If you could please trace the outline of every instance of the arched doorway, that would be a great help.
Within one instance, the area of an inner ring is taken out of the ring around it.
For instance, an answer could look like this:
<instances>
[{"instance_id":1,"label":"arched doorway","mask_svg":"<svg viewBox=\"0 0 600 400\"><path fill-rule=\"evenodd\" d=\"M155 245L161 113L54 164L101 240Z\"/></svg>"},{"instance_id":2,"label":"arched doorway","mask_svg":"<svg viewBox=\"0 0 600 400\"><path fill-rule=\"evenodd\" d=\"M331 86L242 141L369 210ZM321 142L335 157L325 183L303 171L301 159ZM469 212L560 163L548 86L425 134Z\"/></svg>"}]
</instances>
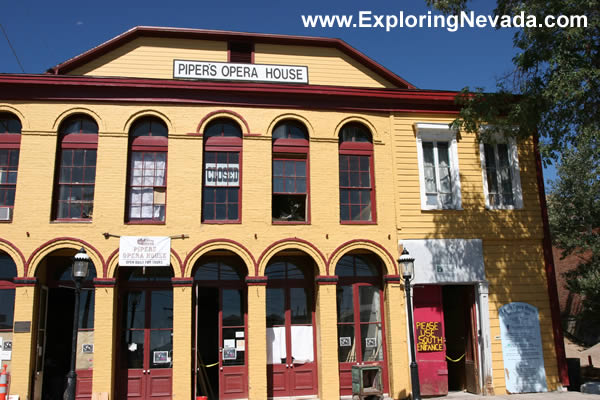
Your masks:
<instances>
[{"instance_id":1,"label":"arched doorway","mask_svg":"<svg viewBox=\"0 0 600 400\"><path fill-rule=\"evenodd\" d=\"M195 382L194 390L197 396L208 396L210 400L223 399L242 399L248 397L247 366L247 292L245 282L246 270L241 259L229 252L212 252L198 259L194 267L194 322L195 331L194 340L195 356L194 360Z\"/></svg>"},{"instance_id":2,"label":"arched doorway","mask_svg":"<svg viewBox=\"0 0 600 400\"><path fill-rule=\"evenodd\" d=\"M130 400L143 400L148 399L163 400L172 399L173 331L173 294L172 283L173 271L171 267L149 267L144 269L137 267L118 267L117 272L118 296L118 310L119 316L117 342L117 398L126 398Z\"/></svg>"},{"instance_id":3,"label":"arched doorway","mask_svg":"<svg viewBox=\"0 0 600 400\"><path fill-rule=\"evenodd\" d=\"M316 333L315 328L314 274L315 266L314 262L309 256L292 254L288 255L278 255L269 262L265 271L267 278L266 314L267 324L267 389L268 397L282 397L316 395L318 391L315 337Z\"/></svg>"},{"instance_id":4,"label":"arched doorway","mask_svg":"<svg viewBox=\"0 0 600 400\"><path fill-rule=\"evenodd\" d=\"M59 400L63 398L67 380L66 376L69 371L72 347L73 318L75 310L75 295L72 274L73 255L77 252L71 248L53 252L42 260L36 271L36 277L39 283L38 300L38 313L36 339L36 356L33 398L37 400ZM83 280L81 288L77 342L76 368L77 379L76 394L77 398L92 398L92 385L94 342L94 300L95 296L93 280L96 276L96 268L91 265L87 278Z\"/></svg>"},{"instance_id":5,"label":"arched doorway","mask_svg":"<svg viewBox=\"0 0 600 400\"><path fill-rule=\"evenodd\" d=\"M337 292L338 353L340 380L340 396L352 395L352 365L376 365L382 367L382 376L384 384L384 391L389 393L387 374L386 349L385 331L383 313L383 298L381 264L376 258L369 254L356 254L352 253L344 256L337 263L335 273L338 277Z\"/></svg>"}]
</instances>

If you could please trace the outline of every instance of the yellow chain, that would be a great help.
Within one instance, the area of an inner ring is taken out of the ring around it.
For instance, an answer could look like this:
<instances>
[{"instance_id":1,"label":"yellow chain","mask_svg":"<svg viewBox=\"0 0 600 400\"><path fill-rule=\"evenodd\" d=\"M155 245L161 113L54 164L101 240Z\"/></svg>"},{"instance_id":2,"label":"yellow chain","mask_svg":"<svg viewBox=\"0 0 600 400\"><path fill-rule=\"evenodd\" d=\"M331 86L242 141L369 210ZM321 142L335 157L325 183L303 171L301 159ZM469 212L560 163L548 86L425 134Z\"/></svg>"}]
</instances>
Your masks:
<instances>
[{"instance_id":1,"label":"yellow chain","mask_svg":"<svg viewBox=\"0 0 600 400\"><path fill-rule=\"evenodd\" d=\"M446 355L446 359L452 362L458 362L460 361L465 357L466 353L464 354L457 359L455 360L452 359Z\"/></svg>"}]
</instances>

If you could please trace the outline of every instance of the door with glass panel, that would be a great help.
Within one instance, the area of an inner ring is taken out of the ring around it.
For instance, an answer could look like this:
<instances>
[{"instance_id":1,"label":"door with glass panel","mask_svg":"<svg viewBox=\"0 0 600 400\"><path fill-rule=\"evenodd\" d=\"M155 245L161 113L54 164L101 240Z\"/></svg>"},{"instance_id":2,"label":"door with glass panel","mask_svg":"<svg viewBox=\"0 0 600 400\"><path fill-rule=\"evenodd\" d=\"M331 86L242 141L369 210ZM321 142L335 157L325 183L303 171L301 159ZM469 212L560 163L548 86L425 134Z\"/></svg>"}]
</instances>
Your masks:
<instances>
[{"instance_id":1,"label":"door with glass panel","mask_svg":"<svg viewBox=\"0 0 600 400\"><path fill-rule=\"evenodd\" d=\"M381 277L375 263L369 257L349 255L343 257L337 264L336 270L339 280L337 287L338 348L338 352L340 376L340 395L352 395L352 365L377 365L382 366L384 390L388 391L386 360L386 346L383 316L383 293L381 289Z\"/></svg>"},{"instance_id":2,"label":"door with glass panel","mask_svg":"<svg viewBox=\"0 0 600 400\"><path fill-rule=\"evenodd\" d=\"M266 272L268 278L267 291L267 349L268 397L299 396L316 394L318 390L317 381L317 370L314 341L315 338L313 296L312 288L313 284L312 273L308 267L311 263L295 260L279 259L269 263Z\"/></svg>"},{"instance_id":3,"label":"door with glass panel","mask_svg":"<svg viewBox=\"0 0 600 400\"><path fill-rule=\"evenodd\" d=\"M246 293L243 269L240 261L232 257L220 257L209 259L202 259L198 262L194 276L195 284L195 361L195 396L207 396L210 400L225 399L239 399L248 398L246 345L247 341L246 332L247 315L246 310Z\"/></svg>"},{"instance_id":4,"label":"door with glass panel","mask_svg":"<svg viewBox=\"0 0 600 400\"><path fill-rule=\"evenodd\" d=\"M166 400L172 398L173 332L173 289L157 282L149 282L144 285L128 285L120 289L121 322L120 327L121 336L120 341L119 361L121 366L121 376L126 378L126 382L120 382L119 390L121 398L126 398L131 400L146 399ZM152 274L154 268L146 269Z\"/></svg>"}]
</instances>

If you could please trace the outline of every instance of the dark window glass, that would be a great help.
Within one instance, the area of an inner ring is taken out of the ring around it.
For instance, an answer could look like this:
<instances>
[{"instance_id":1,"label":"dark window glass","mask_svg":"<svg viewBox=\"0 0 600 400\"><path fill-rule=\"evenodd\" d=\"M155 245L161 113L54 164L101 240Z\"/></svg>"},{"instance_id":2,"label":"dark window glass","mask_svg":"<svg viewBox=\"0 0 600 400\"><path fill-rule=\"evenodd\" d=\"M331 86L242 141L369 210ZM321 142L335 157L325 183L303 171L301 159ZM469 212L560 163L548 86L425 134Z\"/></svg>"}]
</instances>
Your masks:
<instances>
[{"instance_id":1,"label":"dark window glass","mask_svg":"<svg viewBox=\"0 0 600 400\"><path fill-rule=\"evenodd\" d=\"M287 261L279 261L275 260L277 261L270 262L265 271L265 275L270 279L305 279L305 275L304 268L294 263Z\"/></svg>"},{"instance_id":2,"label":"dark window glass","mask_svg":"<svg viewBox=\"0 0 600 400\"><path fill-rule=\"evenodd\" d=\"M352 155L340 156L340 213L342 221L372 221L371 205L372 183L370 177L370 156Z\"/></svg>"},{"instance_id":3,"label":"dark window glass","mask_svg":"<svg viewBox=\"0 0 600 400\"><path fill-rule=\"evenodd\" d=\"M278 124L274 129L272 134L273 140L280 139L303 139L308 140L308 132L302 123L293 121L287 120Z\"/></svg>"},{"instance_id":4,"label":"dark window glass","mask_svg":"<svg viewBox=\"0 0 600 400\"><path fill-rule=\"evenodd\" d=\"M267 327L272 327L278 325L285 325L285 289L281 288L267 288L267 296L266 300L267 306L266 314L267 322Z\"/></svg>"},{"instance_id":5,"label":"dark window glass","mask_svg":"<svg viewBox=\"0 0 600 400\"><path fill-rule=\"evenodd\" d=\"M222 289L222 320L223 326L244 326L243 308L242 301L242 294L240 289Z\"/></svg>"},{"instance_id":6,"label":"dark window glass","mask_svg":"<svg viewBox=\"0 0 600 400\"><path fill-rule=\"evenodd\" d=\"M228 118L219 118L214 120L209 123L204 131L205 138L218 136L225 137L242 137L242 131L238 124Z\"/></svg>"},{"instance_id":7,"label":"dark window glass","mask_svg":"<svg viewBox=\"0 0 600 400\"><path fill-rule=\"evenodd\" d=\"M119 275L119 279L122 279L128 281L170 281L173 276L173 271L171 267L151 267L143 269L138 267L119 267L117 270Z\"/></svg>"},{"instance_id":8,"label":"dark window glass","mask_svg":"<svg viewBox=\"0 0 600 400\"><path fill-rule=\"evenodd\" d=\"M61 157L61 166L59 172L58 191L58 205L57 218L62 219L91 219L93 212L93 204L96 154L97 150L85 149L76 149L74 150L63 150Z\"/></svg>"},{"instance_id":9,"label":"dark window glass","mask_svg":"<svg viewBox=\"0 0 600 400\"><path fill-rule=\"evenodd\" d=\"M14 307L15 291L14 289L0 289L0 330L12 330L13 328Z\"/></svg>"},{"instance_id":10,"label":"dark window glass","mask_svg":"<svg viewBox=\"0 0 600 400\"><path fill-rule=\"evenodd\" d=\"M172 328L173 324L173 294L172 290L153 290L151 293L151 328L154 329Z\"/></svg>"},{"instance_id":11,"label":"dark window glass","mask_svg":"<svg viewBox=\"0 0 600 400\"><path fill-rule=\"evenodd\" d=\"M0 149L0 220L12 220L12 210L14 206L16 186L18 170L19 153L19 149Z\"/></svg>"},{"instance_id":12,"label":"dark window glass","mask_svg":"<svg viewBox=\"0 0 600 400\"><path fill-rule=\"evenodd\" d=\"M11 113L4 112L0 112L0 134L20 134L22 129L22 125L20 121L16 116Z\"/></svg>"},{"instance_id":13,"label":"dark window glass","mask_svg":"<svg viewBox=\"0 0 600 400\"><path fill-rule=\"evenodd\" d=\"M361 124L352 123L344 126L340 133L340 142L353 142L372 143L372 137L369 130Z\"/></svg>"},{"instance_id":14,"label":"dark window glass","mask_svg":"<svg viewBox=\"0 0 600 400\"><path fill-rule=\"evenodd\" d=\"M337 285L337 308L338 322L354 322L353 295L352 285Z\"/></svg>"},{"instance_id":15,"label":"dark window glass","mask_svg":"<svg viewBox=\"0 0 600 400\"><path fill-rule=\"evenodd\" d=\"M312 315L310 309L309 300L308 296L310 292L307 288L290 288L290 302L291 320L291 324L310 324L312 321Z\"/></svg>"},{"instance_id":16,"label":"dark window glass","mask_svg":"<svg viewBox=\"0 0 600 400\"><path fill-rule=\"evenodd\" d=\"M163 122L156 118L144 118L133 125L130 132L131 137L150 136L159 136L168 137L168 130L166 126Z\"/></svg>"},{"instance_id":17,"label":"dark window glass","mask_svg":"<svg viewBox=\"0 0 600 400\"><path fill-rule=\"evenodd\" d=\"M6 254L0 254L0 280L12 281L13 278L17 276L16 266L14 262L11 257Z\"/></svg>"}]
</instances>

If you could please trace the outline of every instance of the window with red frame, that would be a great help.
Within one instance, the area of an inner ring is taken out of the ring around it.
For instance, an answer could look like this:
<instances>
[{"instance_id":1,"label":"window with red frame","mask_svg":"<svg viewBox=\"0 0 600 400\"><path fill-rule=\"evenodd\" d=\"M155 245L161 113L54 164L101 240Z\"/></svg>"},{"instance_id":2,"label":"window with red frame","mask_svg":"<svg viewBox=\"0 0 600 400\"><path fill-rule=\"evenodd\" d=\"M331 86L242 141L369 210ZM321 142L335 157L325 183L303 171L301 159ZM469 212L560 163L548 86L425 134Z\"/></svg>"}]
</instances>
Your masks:
<instances>
[{"instance_id":1,"label":"window with red frame","mask_svg":"<svg viewBox=\"0 0 600 400\"><path fill-rule=\"evenodd\" d=\"M15 297L15 285L13 281L17 275L16 266L11 257L4 253L0 253L0 332L12 332L13 328L14 309Z\"/></svg>"},{"instance_id":2,"label":"window with red frame","mask_svg":"<svg viewBox=\"0 0 600 400\"><path fill-rule=\"evenodd\" d=\"M19 119L11 113L4 112L0 114L0 221L11 221L12 219L15 197L18 168L22 124Z\"/></svg>"},{"instance_id":3,"label":"window with red frame","mask_svg":"<svg viewBox=\"0 0 600 400\"><path fill-rule=\"evenodd\" d=\"M273 222L308 222L308 207L309 203L308 196L308 152L309 148L308 133L305 127L298 122L287 120L277 124L273 131L273 147L272 218Z\"/></svg>"},{"instance_id":4,"label":"window with red frame","mask_svg":"<svg viewBox=\"0 0 600 400\"><path fill-rule=\"evenodd\" d=\"M57 173L58 177L55 192L54 218L58 220L92 220L96 169L96 163L98 136L98 127L95 121L86 115L76 115L61 123L59 130L59 149Z\"/></svg>"},{"instance_id":5,"label":"window with red frame","mask_svg":"<svg viewBox=\"0 0 600 400\"><path fill-rule=\"evenodd\" d=\"M375 221L375 195L373 169L373 150L371 134L367 128L360 124L352 123L343 127L340 133L339 156L340 216L341 222L370 222Z\"/></svg>"},{"instance_id":6,"label":"window with red frame","mask_svg":"<svg viewBox=\"0 0 600 400\"><path fill-rule=\"evenodd\" d=\"M239 222L241 212L241 166L242 132L240 126L233 120L226 118L218 118L208 124L204 132L203 191L202 221L210 223Z\"/></svg>"},{"instance_id":7,"label":"window with red frame","mask_svg":"<svg viewBox=\"0 0 600 400\"><path fill-rule=\"evenodd\" d=\"M130 142L127 221L132 222L164 222L166 209L168 132L166 125L156 117L145 117L133 124L129 134Z\"/></svg>"}]
</instances>

